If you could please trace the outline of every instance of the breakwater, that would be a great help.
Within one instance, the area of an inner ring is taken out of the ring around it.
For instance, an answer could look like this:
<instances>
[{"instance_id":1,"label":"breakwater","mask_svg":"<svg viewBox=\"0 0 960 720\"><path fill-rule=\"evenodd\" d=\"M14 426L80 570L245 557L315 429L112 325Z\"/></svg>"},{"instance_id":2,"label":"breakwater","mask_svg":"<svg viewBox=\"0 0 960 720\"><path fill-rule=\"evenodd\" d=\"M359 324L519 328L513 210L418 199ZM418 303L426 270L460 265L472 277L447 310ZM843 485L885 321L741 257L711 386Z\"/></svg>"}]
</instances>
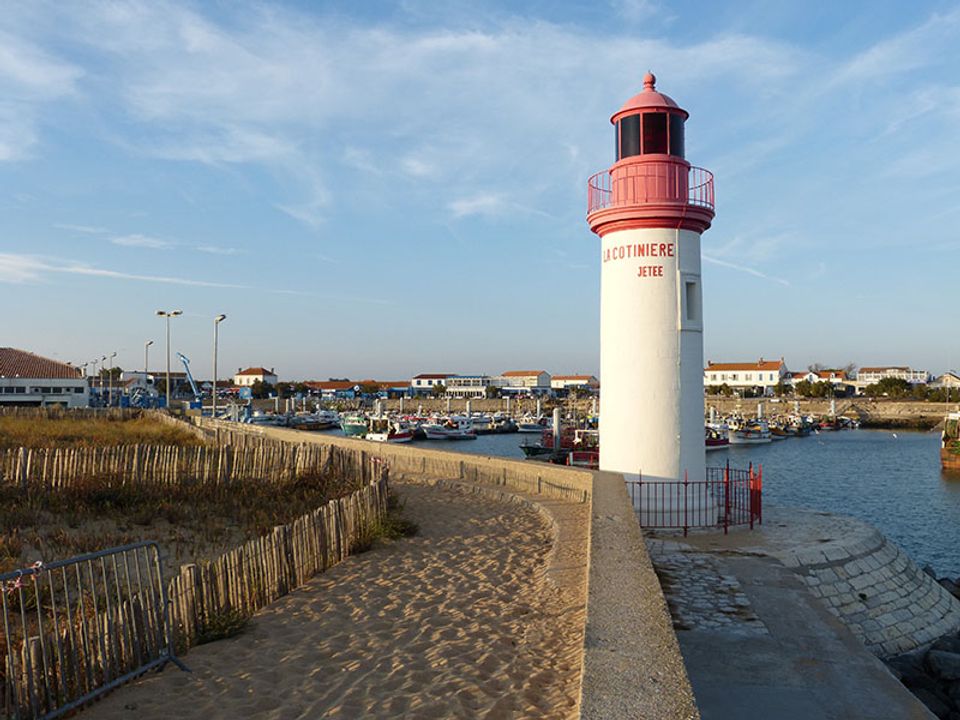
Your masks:
<instances>
[{"instance_id":1,"label":"breakwater","mask_svg":"<svg viewBox=\"0 0 960 720\"><path fill-rule=\"evenodd\" d=\"M588 574L581 681L580 718L597 719L615 717L658 717L694 720L699 715L667 608L621 475L588 471L494 457L461 454L396 445L276 428L253 428L202 418L193 419L203 427L220 430L221 437L252 433L265 437L352 451L365 458L376 457L389 463L391 477L418 479L443 479L477 484L525 495L535 503L539 498L589 504L589 539L581 560L583 571Z\"/></svg>"}]
</instances>

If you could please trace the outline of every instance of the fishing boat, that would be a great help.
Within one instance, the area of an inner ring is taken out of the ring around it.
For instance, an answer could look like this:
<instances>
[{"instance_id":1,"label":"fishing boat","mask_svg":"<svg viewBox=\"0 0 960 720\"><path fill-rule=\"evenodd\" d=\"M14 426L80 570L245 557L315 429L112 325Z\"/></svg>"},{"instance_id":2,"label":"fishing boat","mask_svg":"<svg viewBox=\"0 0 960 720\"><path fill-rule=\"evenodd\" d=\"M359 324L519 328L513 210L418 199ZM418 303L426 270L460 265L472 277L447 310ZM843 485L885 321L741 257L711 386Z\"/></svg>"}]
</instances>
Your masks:
<instances>
[{"instance_id":1,"label":"fishing boat","mask_svg":"<svg viewBox=\"0 0 960 720\"><path fill-rule=\"evenodd\" d=\"M420 427L428 439L435 440L467 440L476 439L477 435L470 417L454 416L439 422L425 424Z\"/></svg>"},{"instance_id":2,"label":"fishing boat","mask_svg":"<svg viewBox=\"0 0 960 720\"><path fill-rule=\"evenodd\" d=\"M731 445L752 444L763 444L771 442L771 434L766 420L760 419L751 419L740 422L736 426L731 425L729 439Z\"/></svg>"},{"instance_id":3,"label":"fishing boat","mask_svg":"<svg viewBox=\"0 0 960 720\"><path fill-rule=\"evenodd\" d=\"M334 411L326 410L319 410L314 413L299 413L290 419L289 425L292 428L300 430L319 431L326 430L336 427L340 424L340 419L339 414Z\"/></svg>"},{"instance_id":4,"label":"fishing boat","mask_svg":"<svg viewBox=\"0 0 960 720\"><path fill-rule=\"evenodd\" d=\"M517 422L517 432L524 433L543 433L547 421L542 417L534 419L527 417Z\"/></svg>"},{"instance_id":5,"label":"fishing boat","mask_svg":"<svg viewBox=\"0 0 960 720\"><path fill-rule=\"evenodd\" d=\"M260 426L279 427L284 427L288 425L288 420L285 415L266 413L254 413L247 421L248 424Z\"/></svg>"},{"instance_id":6,"label":"fishing boat","mask_svg":"<svg viewBox=\"0 0 960 720\"><path fill-rule=\"evenodd\" d=\"M524 442L519 446L526 458L536 458L551 455L555 452L554 448L551 446L544 446L541 442L533 443Z\"/></svg>"},{"instance_id":7,"label":"fishing boat","mask_svg":"<svg viewBox=\"0 0 960 720\"><path fill-rule=\"evenodd\" d=\"M368 427L366 418L357 414L353 416L344 416L341 420L341 427L345 435L349 437L365 437Z\"/></svg>"},{"instance_id":8,"label":"fishing boat","mask_svg":"<svg viewBox=\"0 0 960 720\"><path fill-rule=\"evenodd\" d=\"M401 421L383 417L368 418L365 439L376 442L397 443L403 443L412 442L414 435L414 429Z\"/></svg>"},{"instance_id":9,"label":"fishing boat","mask_svg":"<svg viewBox=\"0 0 960 720\"><path fill-rule=\"evenodd\" d=\"M944 428L942 432L940 454L942 469L952 471L960 471L960 412L952 412L947 414L944 420Z\"/></svg>"},{"instance_id":10,"label":"fishing boat","mask_svg":"<svg viewBox=\"0 0 960 720\"><path fill-rule=\"evenodd\" d=\"M779 424L775 424L769 427L771 440L777 441L785 439L793 434L786 427Z\"/></svg>"},{"instance_id":11,"label":"fishing boat","mask_svg":"<svg viewBox=\"0 0 960 720\"><path fill-rule=\"evenodd\" d=\"M724 424L705 425L705 450L710 451L727 448L730 444L729 433L729 428Z\"/></svg>"}]
</instances>

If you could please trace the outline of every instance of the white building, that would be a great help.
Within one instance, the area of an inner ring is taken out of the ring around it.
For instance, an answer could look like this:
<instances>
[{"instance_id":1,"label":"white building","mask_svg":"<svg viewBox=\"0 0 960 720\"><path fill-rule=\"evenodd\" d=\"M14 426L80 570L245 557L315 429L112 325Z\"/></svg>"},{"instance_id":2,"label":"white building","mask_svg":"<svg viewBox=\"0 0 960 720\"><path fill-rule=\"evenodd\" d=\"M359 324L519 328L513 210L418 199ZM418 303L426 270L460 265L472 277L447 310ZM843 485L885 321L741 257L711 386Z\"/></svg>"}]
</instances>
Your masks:
<instances>
[{"instance_id":1,"label":"white building","mask_svg":"<svg viewBox=\"0 0 960 720\"><path fill-rule=\"evenodd\" d=\"M850 379L845 371L833 369L826 370L799 372L790 374L784 381L791 385L794 389L798 383L805 381L815 385L816 383L826 382L832 385L835 393L846 394L852 393L856 388L854 381Z\"/></svg>"},{"instance_id":2,"label":"white building","mask_svg":"<svg viewBox=\"0 0 960 720\"><path fill-rule=\"evenodd\" d=\"M718 363L708 362L708 366L704 370L704 384L707 388L725 385L732 389L769 396L773 395L778 384L786 382L789 377L783 358L775 361L770 361L760 358L758 362L748 363Z\"/></svg>"},{"instance_id":3,"label":"white building","mask_svg":"<svg viewBox=\"0 0 960 720\"><path fill-rule=\"evenodd\" d=\"M87 380L77 367L13 348L0 348L0 406L45 406L88 407L90 398Z\"/></svg>"},{"instance_id":4,"label":"white building","mask_svg":"<svg viewBox=\"0 0 960 720\"><path fill-rule=\"evenodd\" d=\"M599 381L595 376L589 375L552 375L550 382L550 386L554 391L561 390L559 391L574 389L580 390L595 391L599 388Z\"/></svg>"},{"instance_id":5,"label":"white building","mask_svg":"<svg viewBox=\"0 0 960 720\"><path fill-rule=\"evenodd\" d=\"M939 388L960 388L960 374L953 371L947 371L936 378L932 385Z\"/></svg>"},{"instance_id":6,"label":"white building","mask_svg":"<svg viewBox=\"0 0 960 720\"><path fill-rule=\"evenodd\" d=\"M447 373L421 373L411 379L410 384L411 395L433 394L435 387L440 387L445 386L447 379L453 377L453 374Z\"/></svg>"},{"instance_id":7,"label":"white building","mask_svg":"<svg viewBox=\"0 0 960 720\"><path fill-rule=\"evenodd\" d=\"M265 384L276 385L279 380L273 369L268 370L262 367L255 367L244 370L238 369L233 381L235 385L239 387L252 386L258 381Z\"/></svg>"},{"instance_id":8,"label":"white building","mask_svg":"<svg viewBox=\"0 0 960 720\"><path fill-rule=\"evenodd\" d=\"M864 367L859 369L856 380L857 387L861 391L868 386L886 378L892 378L901 379L913 385L929 383L931 376L926 370L915 370L905 366L882 366L880 367Z\"/></svg>"},{"instance_id":9,"label":"white building","mask_svg":"<svg viewBox=\"0 0 960 720\"><path fill-rule=\"evenodd\" d=\"M445 383L446 389L446 396L457 398L484 398L486 395L486 388L492 385L496 386L495 378L485 375L455 375L447 378Z\"/></svg>"},{"instance_id":10,"label":"white building","mask_svg":"<svg viewBox=\"0 0 960 720\"><path fill-rule=\"evenodd\" d=\"M528 392L532 394L548 394L551 389L551 375L545 371L539 370L515 370L505 372L496 378L497 382L495 384L508 392L515 393Z\"/></svg>"}]
</instances>

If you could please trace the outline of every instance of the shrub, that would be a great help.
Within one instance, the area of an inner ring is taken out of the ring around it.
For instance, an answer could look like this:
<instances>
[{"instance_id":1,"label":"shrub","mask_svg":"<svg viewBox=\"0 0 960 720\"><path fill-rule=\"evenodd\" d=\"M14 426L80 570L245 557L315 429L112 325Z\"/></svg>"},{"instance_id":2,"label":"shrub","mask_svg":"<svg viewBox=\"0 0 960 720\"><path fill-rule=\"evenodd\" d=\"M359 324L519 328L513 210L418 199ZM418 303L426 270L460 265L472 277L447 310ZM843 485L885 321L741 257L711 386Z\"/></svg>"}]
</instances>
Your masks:
<instances>
[{"instance_id":1,"label":"shrub","mask_svg":"<svg viewBox=\"0 0 960 720\"><path fill-rule=\"evenodd\" d=\"M250 615L234 609L227 609L209 615L198 635L197 644L204 644L233 637L243 632L250 620Z\"/></svg>"}]
</instances>

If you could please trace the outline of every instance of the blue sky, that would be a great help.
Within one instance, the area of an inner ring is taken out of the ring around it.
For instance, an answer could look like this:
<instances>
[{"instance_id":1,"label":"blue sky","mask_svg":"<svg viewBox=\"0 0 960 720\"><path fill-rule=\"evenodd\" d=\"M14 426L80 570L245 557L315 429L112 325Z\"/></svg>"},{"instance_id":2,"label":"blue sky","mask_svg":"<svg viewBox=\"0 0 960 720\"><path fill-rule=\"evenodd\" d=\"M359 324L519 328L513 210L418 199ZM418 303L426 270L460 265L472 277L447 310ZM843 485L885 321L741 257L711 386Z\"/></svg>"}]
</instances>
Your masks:
<instances>
[{"instance_id":1,"label":"blue sky","mask_svg":"<svg viewBox=\"0 0 960 720\"><path fill-rule=\"evenodd\" d=\"M556 373L599 371L599 242L584 222L586 178L612 162L611 114L639 89L647 68L656 72L659 88L688 110L687 158L716 174L717 219L703 239L706 360L731 361L783 355L793 370L811 363L908 364L937 371L960 366L960 337L955 330L960 252L960 4L954 2L676 3L646 1L439 3L412 0L395 3L7 3L0 17L0 296L7 307L0 342L78 364L115 351L123 367L141 367L145 340L154 339L151 366L163 355L163 326L156 309L184 309L173 323L173 348L189 356L198 375L209 376L213 317L221 312L221 374L250 365L276 367L282 379L340 376L398 379L423 371L488 372L537 367Z\"/></svg>"}]
</instances>

